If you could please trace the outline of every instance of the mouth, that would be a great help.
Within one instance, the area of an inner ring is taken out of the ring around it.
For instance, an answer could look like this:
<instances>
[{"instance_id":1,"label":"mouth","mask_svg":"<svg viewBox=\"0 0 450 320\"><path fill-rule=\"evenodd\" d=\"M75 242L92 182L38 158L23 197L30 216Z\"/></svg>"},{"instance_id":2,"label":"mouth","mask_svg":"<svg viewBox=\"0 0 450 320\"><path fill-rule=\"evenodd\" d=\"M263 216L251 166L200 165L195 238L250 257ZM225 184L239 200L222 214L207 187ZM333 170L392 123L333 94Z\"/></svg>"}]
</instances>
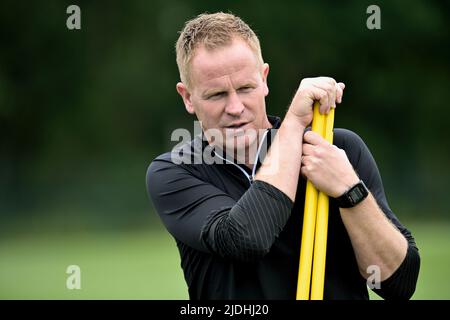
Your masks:
<instances>
[{"instance_id":1,"label":"mouth","mask_svg":"<svg viewBox=\"0 0 450 320\"><path fill-rule=\"evenodd\" d=\"M238 122L240 123L235 123L225 127L226 134L227 138L235 137L239 137L244 136L246 132L245 127L247 126L248 122Z\"/></svg>"},{"instance_id":2,"label":"mouth","mask_svg":"<svg viewBox=\"0 0 450 320\"><path fill-rule=\"evenodd\" d=\"M240 122L238 123L234 123L225 127L227 129L240 129L244 127L244 126L248 124L248 122Z\"/></svg>"}]
</instances>

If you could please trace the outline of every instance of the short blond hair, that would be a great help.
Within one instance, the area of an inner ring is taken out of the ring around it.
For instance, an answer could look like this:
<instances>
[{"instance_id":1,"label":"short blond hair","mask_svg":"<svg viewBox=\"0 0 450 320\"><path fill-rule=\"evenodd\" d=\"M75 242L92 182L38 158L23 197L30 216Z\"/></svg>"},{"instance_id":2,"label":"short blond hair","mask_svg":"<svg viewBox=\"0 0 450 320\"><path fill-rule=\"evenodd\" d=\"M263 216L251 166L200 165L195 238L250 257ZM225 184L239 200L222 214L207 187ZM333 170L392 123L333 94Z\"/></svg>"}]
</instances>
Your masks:
<instances>
[{"instance_id":1,"label":"short blond hair","mask_svg":"<svg viewBox=\"0 0 450 320\"><path fill-rule=\"evenodd\" d=\"M191 20L187 21L176 43L176 58L181 80L188 88L190 85L190 72L189 67L196 48L203 45L206 49L211 50L230 45L234 37L238 37L244 40L254 52L261 65L263 61L259 40L254 31L240 18L230 13L217 12L212 14L206 13L201 14Z\"/></svg>"}]
</instances>

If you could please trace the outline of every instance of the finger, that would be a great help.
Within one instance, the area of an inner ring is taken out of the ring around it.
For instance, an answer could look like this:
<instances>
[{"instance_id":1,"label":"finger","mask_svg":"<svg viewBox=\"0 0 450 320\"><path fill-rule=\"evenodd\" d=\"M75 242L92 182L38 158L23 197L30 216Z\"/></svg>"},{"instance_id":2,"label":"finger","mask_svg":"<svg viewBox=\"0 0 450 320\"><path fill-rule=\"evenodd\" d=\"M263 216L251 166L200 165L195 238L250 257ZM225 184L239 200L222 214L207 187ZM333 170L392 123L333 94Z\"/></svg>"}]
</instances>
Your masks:
<instances>
[{"instance_id":1,"label":"finger","mask_svg":"<svg viewBox=\"0 0 450 320\"><path fill-rule=\"evenodd\" d=\"M313 95L314 100L319 101L319 111L322 115L327 113L329 108L328 104L329 96L327 90L314 84L312 84L311 91Z\"/></svg>"},{"instance_id":2,"label":"finger","mask_svg":"<svg viewBox=\"0 0 450 320\"><path fill-rule=\"evenodd\" d=\"M316 83L312 83L313 87L320 91L320 95L315 99L319 100L319 112L322 114L326 114L329 112L330 108L330 103L329 105L330 97L330 92L329 92L331 87L330 85L323 82L323 83L318 84Z\"/></svg>"},{"instance_id":3,"label":"finger","mask_svg":"<svg viewBox=\"0 0 450 320\"><path fill-rule=\"evenodd\" d=\"M336 85L336 103L341 103L342 100L343 90L337 83Z\"/></svg>"},{"instance_id":4,"label":"finger","mask_svg":"<svg viewBox=\"0 0 450 320\"><path fill-rule=\"evenodd\" d=\"M320 83L320 87L321 86L327 91L328 99L326 107L326 114L328 114L329 110L334 107L335 107L336 95L336 81L332 78L328 77L324 77L324 82Z\"/></svg>"},{"instance_id":5,"label":"finger","mask_svg":"<svg viewBox=\"0 0 450 320\"><path fill-rule=\"evenodd\" d=\"M342 83L337 83L336 86L337 93L336 97L336 101L337 103L341 103L342 102L343 92L345 88L345 84L341 82Z\"/></svg>"},{"instance_id":6,"label":"finger","mask_svg":"<svg viewBox=\"0 0 450 320\"><path fill-rule=\"evenodd\" d=\"M328 114L330 107L329 100L330 102L330 97L328 91L325 96L321 97L323 98L319 100L320 106L319 105L319 110L321 114Z\"/></svg>"},{"instance_id":7,"label":"finger","mask_svg":"<svg viewBox=\"0 0 450 320\"><path fill-rule=\"evenodd\" d=\"M318 133L312 131L308 131L304 134L304 138L303 141L314 146L315 145L319 145L325 142L326 140L319 135Z\"/></svg>"},{"instance_id":8,"label":"finger","mask_svg":"<svg viewBox=\"0 0 450 320\"><path fill-rule=\"evenodd\" d=\"M329 99L330 109L333 108L335 108L336 102L337 93L336 86L337 86L335 83L329 91Z\"/></svg>"},{"instance_id":9,"label":"finger","mask_svg":"<svg viewBox=\"0 0 450 320\"><path fill-rule=\"evenodd\" d=\"M307 175L306 174L307 170L306 166L301 166L300 171L300 172L303 177L307 179Z\"/></svg>"},{"instance_id":10,"label":"finger","mask_svg":"<svg viewBox=\"0 0 450 320\"><path fill-rule=\"evenodd\" d=\"M330 77L318 77L319 80L323 82L325 82L330 85L334 87L334 86L336 83L335 79Z\"/></svg>"},{"instance_id":11,"label":"finger","mask_svg":"<svg viewBox=\"0 0 450 320\"><path fill-rule=\"evenodd\" d=\"M304 143L302 147L302 154L305 156L312 155L314 151L314 146L310 144L306 143Z\"/></svg>"},{"instance_id":12,"label":"finger","mask_svg":"<svg viewBox=\"0 0 450 320\"><path fill-rule=\"evenodd\" d=\"M305 156L305 155L301 157L301 166L306 167L307 167L307 170L310 170L309 166L313 163L313 157L309 156Z\"/></svg>"}]
</instances>

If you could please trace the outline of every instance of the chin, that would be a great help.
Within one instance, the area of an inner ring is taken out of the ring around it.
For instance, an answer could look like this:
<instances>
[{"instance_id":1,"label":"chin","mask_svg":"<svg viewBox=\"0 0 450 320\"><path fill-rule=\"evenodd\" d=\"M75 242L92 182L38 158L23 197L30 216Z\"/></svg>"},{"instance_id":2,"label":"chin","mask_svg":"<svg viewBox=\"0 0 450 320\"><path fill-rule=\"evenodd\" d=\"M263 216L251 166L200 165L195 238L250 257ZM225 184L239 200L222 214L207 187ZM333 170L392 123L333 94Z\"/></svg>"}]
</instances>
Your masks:
<instances>
[{"instance_id":1,"label":"chin","mask_svg":"<svg viewBox=\"0 0 450 320\"><path fill-rule=\"evenodd\" d=\"M244 136L234 137L226 140L226 149L230 152L232 148L235 152L246 152L249 147L253 145L256 141L257 140L254 136L242 135Z\"/></svg>"}]
</instances>

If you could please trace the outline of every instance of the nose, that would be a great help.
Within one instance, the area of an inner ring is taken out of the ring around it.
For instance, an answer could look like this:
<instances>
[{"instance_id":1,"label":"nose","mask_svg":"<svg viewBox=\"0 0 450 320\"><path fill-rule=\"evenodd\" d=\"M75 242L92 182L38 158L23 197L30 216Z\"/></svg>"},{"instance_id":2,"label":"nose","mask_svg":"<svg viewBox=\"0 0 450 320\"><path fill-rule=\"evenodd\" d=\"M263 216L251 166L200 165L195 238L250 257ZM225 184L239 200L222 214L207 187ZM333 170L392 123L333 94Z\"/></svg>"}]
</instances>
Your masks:
<instances>
[{"instance_id":1,"label":"nose","mask_svg":"<svg viewBox=\"0 0 450 320\"><path fill-rule=\"evenodd\" d=\"M240 116L243 112L245 108L244 104L241 101L237 93L235 91L228 95L228 100L225 107L225 112L230 115L235 116Z\"/></svg>"}]
</instances>

